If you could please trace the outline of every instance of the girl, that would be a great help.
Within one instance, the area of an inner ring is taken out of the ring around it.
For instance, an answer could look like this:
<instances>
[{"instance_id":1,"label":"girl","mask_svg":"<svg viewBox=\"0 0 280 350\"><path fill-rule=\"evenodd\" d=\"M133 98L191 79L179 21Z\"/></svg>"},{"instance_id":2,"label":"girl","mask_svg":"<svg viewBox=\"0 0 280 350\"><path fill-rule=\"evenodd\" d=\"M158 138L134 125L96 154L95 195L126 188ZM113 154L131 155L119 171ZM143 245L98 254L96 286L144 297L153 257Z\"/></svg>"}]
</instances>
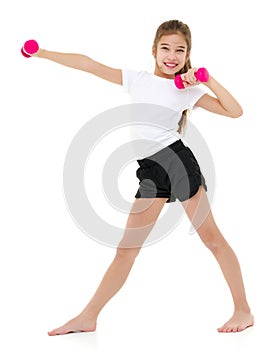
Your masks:
<instances>
[{"instance_id":1,"label":"girl","mask_svg":"<svg viewBox=\"0 0 280 350\"><path fill-rule=\"evenodd\" d=\"M105 274L93 297L79 315L62 326L49 332L49 336L78 332L95 332L98 315L107 302L118 292L125 282L143 243L151 231L165 203L178 199L181 203L203 243L210 249L220 266L231 293L234 305L233 315L222 327L218 328L218 332L239 332L253 325L254 320L247 302L241 271L236 255L219 230L212 215L206 193L206 185L197 163L190 149L184 145L180 138L186 121L187 111L196 106L211 112L233 118L240 117L243 113L240 105L230 93L210 75L208 82L204 83L214 96L210 96L197 86L198 82L195 76L196 68L192 68L190 63L191 41L191 35L188 25L176 20L171 20L161 24L157 30L152 49L152 53L155 59L155 67L154 74L112 68L99 63L84 55L53 52L41 49L33 56L50 60L69 67L86 71L110 82L122 85L131 95L134 102L149 103L162 106L175 111L170 118L170 127L164 130L155 126L150 130L143 128L138 129L143 136L161 142L161 149L150 150L149 156L138 160L140 166L136 173L140 181L140 186L128 217L123 239L118 246L115 257ZM180 90L175 90L173 80L176 74L182 74L182 78L188 89ZM128 245L130 228L137 229L141 233L137 238L137 244Z\"/></svg>"}]
</instances>

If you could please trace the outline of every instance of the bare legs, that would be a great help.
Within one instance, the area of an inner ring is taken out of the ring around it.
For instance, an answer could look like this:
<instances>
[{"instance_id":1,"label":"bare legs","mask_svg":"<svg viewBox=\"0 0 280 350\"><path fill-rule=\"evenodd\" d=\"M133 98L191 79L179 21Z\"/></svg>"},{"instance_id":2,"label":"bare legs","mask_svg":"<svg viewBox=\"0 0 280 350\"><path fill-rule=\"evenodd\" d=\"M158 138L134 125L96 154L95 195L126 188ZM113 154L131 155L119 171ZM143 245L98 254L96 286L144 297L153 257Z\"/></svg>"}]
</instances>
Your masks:
<instances>
[{"instance_id":1,"label":"bare legs","mask_svg":"<svg viewBox=\"0 0 280 350\"><path fill-rule=\"evenodd\" d=\"M74 332L84 332L95 331L96 327L96 323L98 315L107 302L118 292L125 282L143 243L152 229L166 201L164 198L157 198L155 199L136 199L129 215L123 239L120 243L113 261L106 272L102 280L93 297L83 311L79 315L62 326L48 333L50 336L64 334Z\"/></svg>"},{"instance_id":2,"label":"bare legs","mask_svg":"<svg viewBox=\"0 0 280 350\"><path fill-rule=\"evenodd\" d=\"M143 243L151 231L166 201L163 197L154 199L136 199L128 218L124 236L118 247L115 258L109 267L94 295L83 311L75 318L66 323L65 325L48 333L52 335L66 334L72 332L86 332L95 330L98 315L107 302L118 292L125 282ZM236 332L241 331L253 325L254 321L253 317L246 299L246 295L239 263L235 254L220 232L213 218L205 191L201 186L196 195L190 199L182 203L186 212L204 244L210 249L219 264L226 281L228 285L233 299L234 307L234 312L231 319L218 329L219 332Z\"/></svg>"},{"instance_id":3,"label":"bare legs","mask_svg":"<svg viewBox=\"0 0 280 350\"><path fill-rule=\"evenodd\" d=\"M254 324L254 320L247 302L244 285L238 260L235 254L220 232L215 222L211 212L206 193L202 186L197 194L187 201L182 203L189 218L204 244L210 249L219 264L223 274L230 289L232 295L234 306L234 312L232 318L217 330L220 332L236 332L241 331Z\"/></svg>"}]
</instances>

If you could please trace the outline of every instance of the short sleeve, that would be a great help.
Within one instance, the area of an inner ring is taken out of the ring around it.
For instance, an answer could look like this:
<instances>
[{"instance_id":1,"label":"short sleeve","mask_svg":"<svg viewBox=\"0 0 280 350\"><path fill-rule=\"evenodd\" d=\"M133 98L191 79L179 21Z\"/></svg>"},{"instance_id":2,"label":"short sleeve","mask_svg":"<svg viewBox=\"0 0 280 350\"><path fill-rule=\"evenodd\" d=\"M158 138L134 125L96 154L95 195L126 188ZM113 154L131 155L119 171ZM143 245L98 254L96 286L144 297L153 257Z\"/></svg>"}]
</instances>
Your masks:
<instances>
[{"instance_id":1,"label":"short sleeve","mask_svg":"<svg viewBox=\"0 0 280 350\"><path fill-rule=\"evenodd\" d=\"M193 86L195 87L189 87L186 89L188 94L187 99L188 97L188 106L192 109L196 108L195 105L198 100L206 93L203 89L197 86Z\"/></svg>"},{"instance_id":2,"label":"short sleeve","mask_svg":"<svg viewBox=\"0 0 280 350\"><path fill-rule=\"evenodd\" d=\"M130 92L132 86L134 81L138 79L138 78L141 74L141 72L127 69L122 69L122 83L124 91L125 92Z\"/></svg>"}]
</instances>

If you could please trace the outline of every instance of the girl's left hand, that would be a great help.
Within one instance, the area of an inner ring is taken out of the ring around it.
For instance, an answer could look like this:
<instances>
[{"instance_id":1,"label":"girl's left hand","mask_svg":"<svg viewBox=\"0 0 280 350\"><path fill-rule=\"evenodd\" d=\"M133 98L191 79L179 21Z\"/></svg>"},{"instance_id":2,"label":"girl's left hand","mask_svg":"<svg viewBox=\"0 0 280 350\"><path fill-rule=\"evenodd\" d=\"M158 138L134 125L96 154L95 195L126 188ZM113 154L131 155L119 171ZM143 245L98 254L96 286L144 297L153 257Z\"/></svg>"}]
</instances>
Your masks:
<instances>
[{"instance_id":1,"label":"girl's left hand","mask_svg":"<svg viewBox=\"0 0 280 350\"><path fill-rule=\"evenodd\" d=\"M181 77L183 81L184 86L187 87L188 85L195 86L201 83L196 79L195 74L197 72L198 68L194 67L195 68L191 68L185 73L181 74Z\"/></svg>"}]
</instances>

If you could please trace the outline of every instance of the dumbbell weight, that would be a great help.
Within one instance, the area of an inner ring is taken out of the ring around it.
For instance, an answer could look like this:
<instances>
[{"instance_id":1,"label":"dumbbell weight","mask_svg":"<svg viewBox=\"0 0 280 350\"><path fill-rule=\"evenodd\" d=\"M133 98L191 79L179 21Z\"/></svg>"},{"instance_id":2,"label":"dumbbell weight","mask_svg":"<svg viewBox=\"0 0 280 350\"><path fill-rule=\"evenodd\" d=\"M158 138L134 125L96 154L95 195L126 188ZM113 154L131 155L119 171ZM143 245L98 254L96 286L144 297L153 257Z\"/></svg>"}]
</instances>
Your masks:
<instances>
[{"instance_id":1,"label":"dumbbell weight","mask_svg":"<svg viewBox=\"0 0 280 350\"><path fill-rule=\"evenodd\" d=\"M202 67L203 68L199 68L194 74L197 80L201 82L207 82L209 78L209 74L206 68ZM178 89L184 89L185 87L184 82L180 74L179 74L175 76L174 82L175 84Z\"/></svg>"},{"instance_id":2,"label":"dumbbell weight","mask_svg":"<svg viewBox=\"0 0 280 350\"><path fill-rule=\"evenodd\" d=\"M28 58L32 57L33 54L35 54L39 51L39 47L38 43L34 40L33 39L31 40L26 41L21 49L21 52L24 57Z\"/></svg>"}]
</instances>

